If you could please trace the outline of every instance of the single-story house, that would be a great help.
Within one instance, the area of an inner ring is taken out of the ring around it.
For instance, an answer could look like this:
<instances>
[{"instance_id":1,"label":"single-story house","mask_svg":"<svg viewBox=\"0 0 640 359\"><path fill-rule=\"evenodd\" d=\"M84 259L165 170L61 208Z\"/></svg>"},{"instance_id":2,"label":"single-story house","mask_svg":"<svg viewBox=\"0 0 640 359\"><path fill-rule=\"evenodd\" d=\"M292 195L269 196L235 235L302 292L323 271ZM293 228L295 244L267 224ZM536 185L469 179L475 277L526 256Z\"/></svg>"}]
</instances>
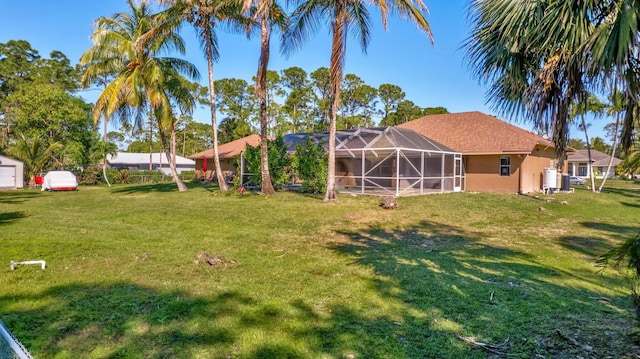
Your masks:
<instances>
[{"instance_id":1,"label":"single-story house","mask_svg":"<svg viewBox=\"0 0 640 359\"><path fill-rule=\"evenodd\" d=\"M594 178L604 178L604 174L607 172L607 168L610 159L610 155L593 149L591 149L591 165L589 165L589 158L587 149L582 149L568 154L567 158L568 164L568 171L569 175L585 178L590 176L591 171L590 171L589 167L593 168ZM621 159L614 157L612 163L611 171L607 175L608 179L616 174L616 168L622 161Z\"/></svg>"},{"instance_id":2,"label":"single-story house","mask_svg":"<svg viewBox=\"0 0 640 359\"><path fill-rule=\"evenodd\" d=\"M152 170L159 171L165 174L170 174L169 162L165 153L138 153L118 152L115 156L107 155L107 163L109 168L115 168L120 170L125 169L136 171L137 170ZM178 173L185 171L191 171L195 170L195 161L180 156L176 156L176 169Z\"/></svg>"},{"instance_id":3,"label":"single-story house","mask_svg":"<svg viewBox=\"0 0 640 359\"><path fill-rule=\"evenodd\" d=\"M242 159L242 154L246 149L247 145L254 147L260 145L260 135L254 134L218 146L218 153L222 172L225 177L232 175L237 171L234 165L234 159L238 157ZM190 159L195 161L196 175L197 178L203 178L207 180L215 180L214 172L215 168L213 147L189 156Z\"/></svg>"},{"instance_id":4,"label":"single-story house","mask_svg":"<svg viewBox=\"0 0 640 359\"><path fill-rule=\"evenodd\" d=\"M545 169L559 167L566 170L566 158L556 158L555 148L552 142L536 134L505 122L495 117L476 111L457 113L428 115L400 125L397 127L414 130L454 150L462 153L466 184L465 191L480 192L528 193L543 190Z\"/></svg>"},{"instance_id":5,"label":"single-story house","mask_svg":"<svg viewBox=\"0 0 640 359\"><path fill-rule=\"evenodd\" d=\"M0 190L5 189L18 189L24 187L24 166L23 162L9 158L10 157L0 156Z\"/></svg>"},{"instance_id":6,"label":"single-story house","mask_svg":"<svg viewBox=\"0 0 640 359\"><path fill-rule=\"evenodd\" d=\"M345 193L372 194L382 194L398 196L459 191L464 189L464 177L461 154L412 130L393 127L336 131L336 188ZM261 143L257 134L218 146L222 169L227 174L235 172L233 165L234 158L238 157L237 163L242 164L243 153L248 145L256 147ZM287 134L283 138L289 153L295 153L297 144L304 144L309 137L314 144L322 143L326 150L328 142L328 132ZM206 169L210 170L213 166L213 149L189 156L196 161L198 170L202 170L203 160L207 161ZM247 174L242 165L240 176L244 179Z\"/></svg>"}]
</instances>

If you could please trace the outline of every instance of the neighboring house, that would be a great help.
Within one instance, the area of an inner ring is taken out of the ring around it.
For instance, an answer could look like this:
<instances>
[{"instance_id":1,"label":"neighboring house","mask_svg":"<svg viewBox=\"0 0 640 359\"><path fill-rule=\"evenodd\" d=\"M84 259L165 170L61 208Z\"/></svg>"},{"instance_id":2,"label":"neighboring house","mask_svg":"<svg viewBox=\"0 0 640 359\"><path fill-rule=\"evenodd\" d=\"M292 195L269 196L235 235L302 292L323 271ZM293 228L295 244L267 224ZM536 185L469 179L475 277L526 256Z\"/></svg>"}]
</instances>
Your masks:
<instances>
[{"instance_id":1,"label":"neighboring house","mask_svg":"<svg viewBox=\"0 0 640 359\"><path fill-rule=\"evenodd\" d=\"M577 150L573 153L568 154L568 175L586 178L590 176L588 151L585 149L583 150ZM603 178L610 160L610 155L596 150L591 149L591 153L592 161L591 165L595 178ZM616 174L616 168L622 161L614 156L613 160L611 170L608 174L608 179Z\"/></svg>"},{"instance_id":2,"label":"neighboring house","mask_svg":"<svg viewBox=\"0 0 640 359\"><path fill-rule=\"evenodd\" d=\"M465 191L480 192L529 193L543 190L545 168L555 168L558 163L553 143L540 136L480 112L470 112L430 115L399 125L398 127L412 129L454 150L462 153L466 183ZM566 171L566 158L560 161Z\"/></svg>"},{"instance_id":3,"label":"neighboring house","mask_svg":"<svg viewBox=\"0 0 640 359\"><path fill-rule=\"evenodd\" d=\"M237 171L234 165L234 159L238 157L242 162L242 154L246 149L247 145L254 147L259 146L260 142L260 135L253 134L237 140L224 144L218 146L218 151L221 169L225 177L232 175ZM215 180L214 173L215 169L213 148L188 156L195 161L196 175L199 178L203 176L208 180ZM206 166L204 162L206 160Z\"/></svg>"},{"instance_id":4,"label":"neighboring house","mask_svg":"<svg viewBox=\"0 0 640 359\"><path fill-rule=\"evenodd\" d=\"M118 152L115 156L107 155L107 163L109 168L115 168L120 170L124 169L133 170L153 170L160 171L165 174L170 174L169 162L165 153L138 153ZM180 156L176 156L176 169L178 173L185 171L191 171L195 170L195 161Z\"/></svg>"},{"instance_id":5,"label":"neighboring house","mask_svg":"<svg viewBox=\"0 0 640 359\"><path fill-rule=\"evenodd\" d=\"M18 189L24 187L24 167L23 162L9 158L4 156L0 156L0 190L7 189Z\"/></svg>"}]
</instances>

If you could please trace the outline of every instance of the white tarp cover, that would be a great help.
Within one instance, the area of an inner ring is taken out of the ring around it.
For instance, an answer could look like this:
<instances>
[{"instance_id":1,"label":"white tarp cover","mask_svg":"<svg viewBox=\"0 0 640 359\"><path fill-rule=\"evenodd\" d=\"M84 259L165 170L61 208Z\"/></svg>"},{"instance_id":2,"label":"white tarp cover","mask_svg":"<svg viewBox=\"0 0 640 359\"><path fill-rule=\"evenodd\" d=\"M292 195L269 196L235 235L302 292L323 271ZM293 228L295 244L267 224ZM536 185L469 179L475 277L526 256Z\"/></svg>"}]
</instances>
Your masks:
<instances>
[{"instance_id":1,"label":"white tarp cover","mask_svg":"<svg viewBox=\"0 0 640 359\"><path fill-rule=\"evenodd\" d=\"M78 185L76 177L74 174L68 171L49 171L44 177L42 187L42 191L49 190L53 191L60 190L75 190Z\"/></svg>"}]
</instances>

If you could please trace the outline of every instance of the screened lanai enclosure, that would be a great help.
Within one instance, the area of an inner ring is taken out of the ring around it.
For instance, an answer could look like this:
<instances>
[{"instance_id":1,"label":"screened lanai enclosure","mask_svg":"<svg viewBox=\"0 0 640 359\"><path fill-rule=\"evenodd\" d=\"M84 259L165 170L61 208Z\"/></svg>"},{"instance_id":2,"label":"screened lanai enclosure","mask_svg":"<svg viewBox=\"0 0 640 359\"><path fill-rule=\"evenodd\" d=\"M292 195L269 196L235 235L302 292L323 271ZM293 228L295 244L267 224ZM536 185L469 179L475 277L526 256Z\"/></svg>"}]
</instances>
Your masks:
<instances>
[{"instance_id":1,"label":"screened lanai enclosure","mask_svg":"<svg viewBox=\"0 0 640 359\"><path fill-rule=\"evenodd\" d=\"M461 153L456 152L410 129L391 127L336 131L336 188L343 193L404 196L459 191L464 190L464 171ZM328 132L284 135L284 140L291 151L295 151L296 144L303 144L309 136L314 143L324 143L327 149Z\"/></svg>"}]
</instances>

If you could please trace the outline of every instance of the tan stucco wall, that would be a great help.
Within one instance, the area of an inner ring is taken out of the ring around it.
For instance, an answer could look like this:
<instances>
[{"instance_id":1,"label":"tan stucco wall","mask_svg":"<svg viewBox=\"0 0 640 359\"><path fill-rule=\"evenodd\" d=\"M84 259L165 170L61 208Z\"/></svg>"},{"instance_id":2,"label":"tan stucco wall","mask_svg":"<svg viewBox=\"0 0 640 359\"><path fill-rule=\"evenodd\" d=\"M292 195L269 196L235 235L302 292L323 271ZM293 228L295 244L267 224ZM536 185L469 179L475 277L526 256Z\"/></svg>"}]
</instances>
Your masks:
<instances>
[{"instance_id":1,"label":"tan stucco wall","mask_svg":"<svg viewBox=\"0 0 640 359\"><path fill-rule=\"evenodd\" d=\"M524 159L521 170L522 175L521 180L521 189L524 193L539 192L542 188L544 168L555 168L555 154L553 149L536 149Z\"/></svg>"},{"instance_id":2,"label":"tan stucco wall","mask_svg":"<svg viewBox=\"0 0 640 359\"><path fill-rule=\"evenodd\" d=\"M499 176L500 160L501 155L470 155L468 156L463 156L464 160L466 180L466 186L465 190L469 192L492 192L515 193L518 191L519 177L519 169L521 161L517 155L511 155L511 172L509 176Z\"/></svg>"},{"instance_id":3,"label":"tan stucco wall","mask_svg":"<svg viewBox=\"0 0 640 359\"><path fill-rule=\"evenodd\" d=\"M534 192L539 192L541 189L542 179L544 168L554 167L555 163L555 154L553 148L538 148L528 155L507 154L497 155L468 155L464 157L466 180L466 191L475 192L491 192L514 193L521 191L525 193ZM511 171L509 176L499 176L500 160L500 156L509 156L511 159ZM563 173L566 173L566 161L564 161Z\"/></svg>"}]
</instances>

